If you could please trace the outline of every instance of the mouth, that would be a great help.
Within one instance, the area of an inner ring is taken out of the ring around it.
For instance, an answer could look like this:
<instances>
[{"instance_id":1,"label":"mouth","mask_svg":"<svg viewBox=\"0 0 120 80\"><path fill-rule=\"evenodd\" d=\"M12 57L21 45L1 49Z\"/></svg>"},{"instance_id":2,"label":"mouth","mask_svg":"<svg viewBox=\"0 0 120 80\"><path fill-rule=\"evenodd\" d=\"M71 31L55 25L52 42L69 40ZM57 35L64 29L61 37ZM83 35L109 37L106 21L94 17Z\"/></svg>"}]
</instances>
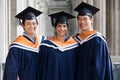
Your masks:
<instances>
[{"instance_id":1,"label":"mouth","mask_svg":"<svg viewBox=\"0 0 120 80\"><path fill-rule=\"evenodd\" d=\"M84 28L85 26L84 25L80 25L80 28Z\"/></svg>"},{"instance_id":2,"label":"mouth","mask_svg":"<svg viewBox=\"0 0 120 80\"><path fill-rule=\"evenodd\" d=\"M63 34L62 35L66 33L63 31L59 31L59 34Z\"/></svg>"}]
</instances>

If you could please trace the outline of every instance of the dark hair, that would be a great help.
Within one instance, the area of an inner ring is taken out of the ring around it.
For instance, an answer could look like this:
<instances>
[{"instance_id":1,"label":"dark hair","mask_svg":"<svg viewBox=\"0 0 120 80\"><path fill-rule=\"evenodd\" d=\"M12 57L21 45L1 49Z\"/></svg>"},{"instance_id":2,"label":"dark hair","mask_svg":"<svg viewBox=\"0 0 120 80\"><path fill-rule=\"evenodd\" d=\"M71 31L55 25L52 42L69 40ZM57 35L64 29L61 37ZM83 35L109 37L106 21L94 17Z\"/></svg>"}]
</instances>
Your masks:
<instances>
[{"instance_id":1,"label":"dark hair","mask_svg":"<svg viewBox=\"0 0 120 80\"><path fill-rule=\"evenodd\" d=\"M69 28L69 24L67 23L63 23L65 22L61 23L62 24L67 24L68 29ZM55 23L54 27L56 28L56 27L58 24L59 23Z\"/></svg>"},{"instance_id":2,"label":"dark hair","mask_svg":"<svg viewBox=\"0 0 120 80\"><path fill-rule=\"evenodd\" d=\"M25 20L23 20L22 19L21 24L24 25L26 20L28 20L29 20L29 19L25 19ZM35 19L37 24L38 24L38 20L36 19ZM34 20L32 19L30 19L30 20Z\"/></svg>"}]
</instances>

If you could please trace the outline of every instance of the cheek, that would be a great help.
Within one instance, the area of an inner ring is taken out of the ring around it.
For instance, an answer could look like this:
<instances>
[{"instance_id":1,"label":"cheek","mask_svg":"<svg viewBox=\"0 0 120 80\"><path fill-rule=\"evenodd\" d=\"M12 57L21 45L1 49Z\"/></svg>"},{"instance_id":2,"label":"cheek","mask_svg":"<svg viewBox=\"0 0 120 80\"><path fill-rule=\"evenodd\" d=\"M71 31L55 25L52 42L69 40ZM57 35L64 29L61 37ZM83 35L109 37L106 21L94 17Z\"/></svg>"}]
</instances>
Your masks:
<instances>
[{"instance_id":1,"label":"cheek","mask_svg":"<svg viewBox=\"0 0 120 80\"><path fill-rule=\"evenodd\" d=\"M88 21L87 24L88 25L90 26L92 22L90 21Z\"/></svg>"},{"instance_id":2,"label":"cheek","mask_svg":"<svg viewBox=\"0 0 120 80\"><path fill-rule=\"evenodd\" d=\"M57 28L54 28L55 32L57 32Z\"/></svg>"},{"instance_id":3,"label":"cheek","mask_svg":"<svg viewBox=\"0 0 120 80\"><path fill-rule=\"evenodd\" d=\"M39 25L35 25L36 29L38 26Z\"/></svg>"},{"instance_id":4,"label":"cheek","mask_svg":"<svg viewBox=\"0 0 120 80\"><path fill-rule=\"evenodd\" d=\"M80 24L80 20L77 20L77 23Z\"/></svg>"},{"instance_id":5,"label":"cheek","mask_svg":"<svg viewBox=\"0 0 120 80\"><path fill-rule=\"evenodd\" d=\"M65 28L65 31L68 31L68 28Z\"/></svg>"},{"instance_id":6,"label":"cheek","mask_svg":"<svg viewBox=\"0 0 120 80\"><path fill-rule=\"evenodd\" d=\"M26 31L28 28L27 27L23 27L24 30Z\"/></svg>"},{"instance_id":7,"label":"cheek","mask_svg":"<svg viewBox=\"0 0 120 80\"><path fill-rule=\"evenodd\" d=\"M37 29L37 26L33 27L36 29Z\"/></svg>"},{"instance_id":8,"label":"cheek","mask_svg":"<svg viewBox=\"0 0 120 80\"><path fill-rule=\"evenodd\" d=\"M22 28L25 29L25 26L22 25Z\"/></svg>"}]
</instances>

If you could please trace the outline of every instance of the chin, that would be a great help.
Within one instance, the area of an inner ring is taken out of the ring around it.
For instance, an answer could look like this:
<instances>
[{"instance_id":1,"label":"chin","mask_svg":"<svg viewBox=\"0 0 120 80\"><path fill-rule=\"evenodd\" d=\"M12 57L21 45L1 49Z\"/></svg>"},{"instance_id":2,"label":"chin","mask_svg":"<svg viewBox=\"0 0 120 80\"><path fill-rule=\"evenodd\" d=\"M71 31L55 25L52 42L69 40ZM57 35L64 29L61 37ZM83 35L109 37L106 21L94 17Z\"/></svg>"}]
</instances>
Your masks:
<instances>
[{"instance_id":1,"label":"chin","mask_svg":"<svg viewBox=\"0 0 120 80\"><path fill-rule=\"evenodd\" d=\"M60 37L64 37L66 35L59 35Z\"/></svg>"}]
</instances>

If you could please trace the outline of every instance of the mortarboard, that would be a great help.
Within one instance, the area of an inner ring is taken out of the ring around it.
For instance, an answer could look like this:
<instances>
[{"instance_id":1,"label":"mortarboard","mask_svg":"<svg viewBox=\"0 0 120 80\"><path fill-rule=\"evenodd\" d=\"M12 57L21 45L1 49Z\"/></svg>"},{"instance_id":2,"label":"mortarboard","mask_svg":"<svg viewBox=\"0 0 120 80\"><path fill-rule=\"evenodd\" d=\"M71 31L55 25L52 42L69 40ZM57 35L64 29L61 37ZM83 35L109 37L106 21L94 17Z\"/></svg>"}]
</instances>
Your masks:
<instances>
[{"instance_id":1,"label":"mortarboard","mask_svg":"<svg viewBox=\"0 0 120 80\"><path fill-rule=\"evenodd\" d=\"M96 7L86 3L85 2L81 2L74 10L78 12L78 15L87 15L91 16L96 15L94 14L100 10L101 9L96 8Z\"/></svg>"},{"instance_id":2,"label":"mortarboard","mask_svg":"<svg viewBox=\"0 0 120 80\"><path fill-rule=\"evenodd\" d=\"M68 23L68 20L76 17L63 11L62 11L60 12L59 12L48 15L49 17L50 15L51 19L52 26L55 26L59 23Z\"/></svg>"},{"instance_id":3,"label":"mortarboard","mask_svg":"<svg viewBox=\"0 0 120 80\"><path fill-rule=\"evenodd\" d=\"M29 19L27 20L35 19L37 19L35 18L43 12L40 12L40 11L33 8L29 6L30 7L28 7L21 12L16 15L15 17L19 19L24 20Z\"/></svg>"}]
</instances>

